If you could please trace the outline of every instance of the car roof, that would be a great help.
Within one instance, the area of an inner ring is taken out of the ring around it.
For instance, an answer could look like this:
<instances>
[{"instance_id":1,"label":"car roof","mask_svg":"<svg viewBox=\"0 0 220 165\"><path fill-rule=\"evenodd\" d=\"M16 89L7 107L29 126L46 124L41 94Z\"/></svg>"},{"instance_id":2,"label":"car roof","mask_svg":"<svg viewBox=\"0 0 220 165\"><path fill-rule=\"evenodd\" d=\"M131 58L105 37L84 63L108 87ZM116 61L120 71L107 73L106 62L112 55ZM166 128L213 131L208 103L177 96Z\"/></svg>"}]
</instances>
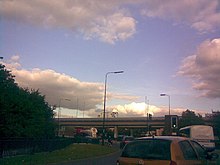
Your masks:
<instances>
[{"instance_id":1,"label":"car roof","mask_svg":"<svg viewBox=\"0 0 220 165\"><path fill-rule=\"evenodd\" d=\"M177 136L151 136L149 137L144 137L136 138L136 140L142 140L157 139L164 140L177 141L188 140L189 138Z\"/></svg>"}]
</instances>

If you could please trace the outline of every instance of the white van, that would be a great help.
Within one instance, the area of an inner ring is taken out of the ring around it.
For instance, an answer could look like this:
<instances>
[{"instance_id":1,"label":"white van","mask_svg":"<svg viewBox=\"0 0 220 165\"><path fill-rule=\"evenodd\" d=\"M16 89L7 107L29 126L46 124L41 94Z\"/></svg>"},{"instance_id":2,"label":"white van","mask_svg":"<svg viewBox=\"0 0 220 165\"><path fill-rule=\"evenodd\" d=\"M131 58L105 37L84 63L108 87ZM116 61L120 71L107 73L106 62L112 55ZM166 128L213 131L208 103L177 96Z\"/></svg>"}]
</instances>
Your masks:
<instances>
[{"instance_id":1,"label":"white van","mask_svg":"<svg viewBox=\"0 0 220 165\"><path fill-rule=\"evenodd\" d=\"M213 128L211 126L203 125L191 125L193 126L188 126L180 129L179 131L179 135L182 136L190 138L196 141L206 148L209 151L213 151L215 148L214 137Z\"/></svg>"}]
</instances>

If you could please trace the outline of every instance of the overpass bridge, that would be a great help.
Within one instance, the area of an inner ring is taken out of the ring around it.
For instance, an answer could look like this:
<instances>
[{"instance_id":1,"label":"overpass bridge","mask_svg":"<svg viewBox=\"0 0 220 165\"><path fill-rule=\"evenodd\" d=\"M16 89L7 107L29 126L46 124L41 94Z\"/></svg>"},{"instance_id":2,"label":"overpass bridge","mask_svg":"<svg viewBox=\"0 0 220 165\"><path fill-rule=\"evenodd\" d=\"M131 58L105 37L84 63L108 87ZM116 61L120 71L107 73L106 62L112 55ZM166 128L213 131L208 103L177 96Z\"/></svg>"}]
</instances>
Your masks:
<instances>
[{"instance_id":1,"label":"overpass bridge","mask_svg":"<svg viewBox=\"0 0 220 165\"><path fill-rule=\"evenodd\" d=\"M163 128L165 125L165 118L163 117L152 117L152 119L148 121L146 117L125 117L123 118L106 118L105 121L105 127L108 128L120 127L127 128L145 128L149 125L154 128ZM62 128L62 126L67 127L65 126L81 127L79 128L85 127L83 128L94 127L99 128L103 126L103 119L101 118L61 118L55 120L60 123L59 124Z\"/></svg>"},{"instance_id":2,"label":"overpass bridge","mask_svg":"<svg viewBox=\"0 0 220 165\"><path fill-rule=\"evenodd\" d=\"M165 126L165 118L163 117L153 117L149 120L147 120L147 117L125 117L123 118L106 118L105 121L105 128L113 128L114 132L114 137L118 137L118 130L119 128L126 129L130 131L130 135L133 135L133 129L138 128L145 128L149 129L149 127L151 131L158 129L164 128ZM67 127L74 127L75 129L80 128L84 128L86 129L94 127L98 129L99 127L99 129L103 127L103 118L62 118L58 119L55 119L59 126L58 135L67 136L72 136L70 135L74 132L72 131L71 130L68 134L68 129L65 128Z\"/></svg>"},{"instance_id":3,"label":"overpass bridge","mask_svg":"<svg viewBox=\"0 0 220 165\"><path fill-rule=\"evenodd\" d=\"M177 115L168 115L164 117L153 117L149 120L147 120L147 117L134 117L114 118L106 118L105 121L105 128L114 128L115 134L117 134L118 127L119 128L123 128L131 130L137 128L147 128L151 130L151 131L156 130L161 130L161 128L168 128L169 130L168 134L172 134L171 123L171 118L174 117L181 118L181 116L177 117ZM75 129L80 128L84 128L86 129L94 127L97 128L102 128L103 126L103 118L61 118L57 119L56 117L55 121L58 123L59 127L59 132L61 132L57 134L64 133L66 133L65 128L68 127L74 127ZM204 119L206 125L211 125L210 120L205 118Z\"/></svg>"}]
</instances>

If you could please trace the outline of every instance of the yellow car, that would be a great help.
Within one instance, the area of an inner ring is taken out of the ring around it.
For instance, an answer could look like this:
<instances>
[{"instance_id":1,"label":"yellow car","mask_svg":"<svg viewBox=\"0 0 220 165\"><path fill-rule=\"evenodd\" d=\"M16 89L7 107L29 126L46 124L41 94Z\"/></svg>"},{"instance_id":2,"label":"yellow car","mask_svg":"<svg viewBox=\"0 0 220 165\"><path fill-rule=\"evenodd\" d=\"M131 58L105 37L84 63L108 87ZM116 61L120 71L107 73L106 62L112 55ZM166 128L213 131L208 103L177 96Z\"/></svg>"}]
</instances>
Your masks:
<instances>
[{"instance_id":1,"label":"yellow car","mask_svg":"<svg viewBox=\"0 0 220 165\"><path fill-rule=\"evenodd\" d=\"M206 164L213 165L217 165L216 161L219 156L215 153L210 153L206 152L204 148L200 144L196 142L183 137L167 136L157 136L153 137L149 137L139 138L127 144L124 148L121 155L117 161L117 165L208 165Z\"/></svg>"}]
</instances>

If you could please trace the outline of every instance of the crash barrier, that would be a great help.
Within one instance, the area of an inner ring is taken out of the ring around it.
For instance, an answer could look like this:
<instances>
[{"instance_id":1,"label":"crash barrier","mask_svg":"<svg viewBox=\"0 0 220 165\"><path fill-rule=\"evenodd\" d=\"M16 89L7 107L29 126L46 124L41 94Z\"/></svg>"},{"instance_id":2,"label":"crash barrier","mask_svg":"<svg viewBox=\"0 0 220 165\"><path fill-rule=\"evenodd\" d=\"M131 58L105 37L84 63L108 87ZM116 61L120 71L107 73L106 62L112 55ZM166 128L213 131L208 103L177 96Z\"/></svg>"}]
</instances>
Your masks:
<instances>
[{"instance_id":1,"label":"crash barrier","mask_svg":"<svg viewBox=\"0 0 220 165\"><path fill-rule=\"evenodd\" d=\"M7 139L0 139L0 158L8 157L12 156L29 154L33 154L39 152L49 152L63 148L73 143L75 141L71 138L60 138L48 139L28 138L11 138Z\"/></svg>"}]
</instances>

